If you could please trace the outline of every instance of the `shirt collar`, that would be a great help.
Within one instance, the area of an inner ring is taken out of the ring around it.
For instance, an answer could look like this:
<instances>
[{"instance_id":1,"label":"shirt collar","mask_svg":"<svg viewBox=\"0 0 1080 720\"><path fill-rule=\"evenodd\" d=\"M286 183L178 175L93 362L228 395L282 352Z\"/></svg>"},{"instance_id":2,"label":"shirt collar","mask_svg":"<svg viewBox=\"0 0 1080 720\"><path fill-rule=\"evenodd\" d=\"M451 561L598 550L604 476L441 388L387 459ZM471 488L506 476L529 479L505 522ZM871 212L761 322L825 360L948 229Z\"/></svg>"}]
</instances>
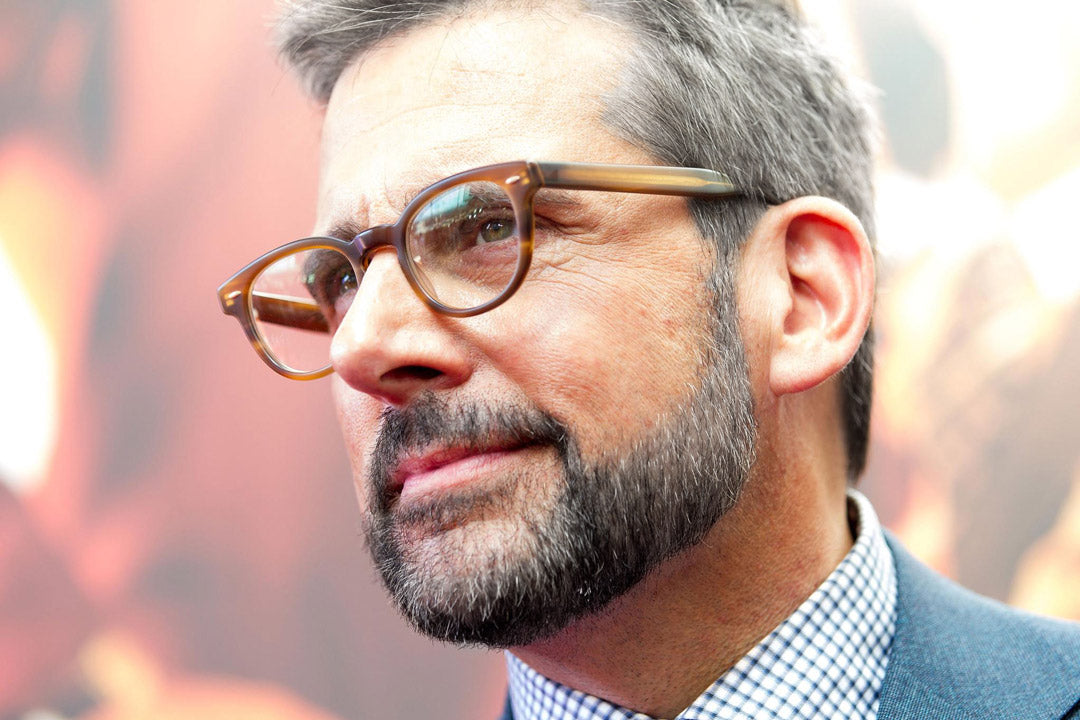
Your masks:
<instances>
[{"instance_id":1,"label":"shirt collar","mask_svg":"<svg viewBox=\"0 0 1080 720\"><path fill-rule=\"evenodd\" d=\"M876 717L878 700L894 632L896 617L896 580L894 563L877 517L867 498L853 489L848 491L848 507L856 540L850 551L824 582L793 613L677 716L677 720L777 717L791 718ZM507 651L509 690L515 720L651 720L648 716L630 711L547 679Z\"/></svg>"}]
</instances>

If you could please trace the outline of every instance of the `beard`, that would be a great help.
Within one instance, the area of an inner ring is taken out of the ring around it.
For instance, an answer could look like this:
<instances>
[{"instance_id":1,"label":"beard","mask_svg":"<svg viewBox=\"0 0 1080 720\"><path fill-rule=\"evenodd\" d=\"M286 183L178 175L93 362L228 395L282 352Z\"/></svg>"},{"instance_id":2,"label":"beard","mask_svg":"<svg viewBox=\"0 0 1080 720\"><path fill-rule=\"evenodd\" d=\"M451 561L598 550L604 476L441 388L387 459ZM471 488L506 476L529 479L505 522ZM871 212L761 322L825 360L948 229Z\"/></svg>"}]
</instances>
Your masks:
<instances>
[{"instance_id":1,"label":"beard","mask_svg":"<svg viewBox=\"0 0 1080 720\"><path fill-rule=\"evenodd\" d=\"M730 285L721 279L712 289L720 310L707 324L698 353L703 371L691 397L628 446L587 461L571 429L541 408L525 405L451 405L428 392L406 408L386 410L370 462L365 532L377 569L401 613L422 633L448 642L493 647L523 646L553 635L578 618L598 611L633 587L663 561L697 544L736 502L753 466L756 432L751 391ZM439 444L481 450L496 443L554 457L557 472L527 472L475 489L458 490L398 508L389 489L392 468L408 452ZM495 541L479 529L505 526Z\"/></svg>"}]
</instances>

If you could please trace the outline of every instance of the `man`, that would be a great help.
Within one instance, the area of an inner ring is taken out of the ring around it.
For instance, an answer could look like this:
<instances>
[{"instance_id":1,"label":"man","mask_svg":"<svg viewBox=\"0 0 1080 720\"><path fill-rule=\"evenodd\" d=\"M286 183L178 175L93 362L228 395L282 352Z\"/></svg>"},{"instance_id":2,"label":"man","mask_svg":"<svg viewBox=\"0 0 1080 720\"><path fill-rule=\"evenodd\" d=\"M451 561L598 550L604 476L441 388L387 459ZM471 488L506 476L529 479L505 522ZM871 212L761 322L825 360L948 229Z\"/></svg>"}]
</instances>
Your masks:
<instances>
[{"instance_id":1,"label":"man","mask_svg":"<svg viewBox=\"0 0 1080 720\"><path fill-rule=\"evenodd\" d=\"M969 595L928 572L883 534L869 502L849 487L865 463L870 393L870 321L874 291L869 113L851 85L814 43L796 9L766 0L643 2L638 0L393 2L312 0L288 5L279 24L284 52L326 109L316 238L292 243L257 260L221 287L223 307L240 320L260 355L282 375L306 380L333 372L335 395L373 556L396 603L418 629L438 639L510 649L507 718L588 717L1075 717L1080 710L1080 631L1061 623L1024 616Z\"/></svg>"}]
</instances>

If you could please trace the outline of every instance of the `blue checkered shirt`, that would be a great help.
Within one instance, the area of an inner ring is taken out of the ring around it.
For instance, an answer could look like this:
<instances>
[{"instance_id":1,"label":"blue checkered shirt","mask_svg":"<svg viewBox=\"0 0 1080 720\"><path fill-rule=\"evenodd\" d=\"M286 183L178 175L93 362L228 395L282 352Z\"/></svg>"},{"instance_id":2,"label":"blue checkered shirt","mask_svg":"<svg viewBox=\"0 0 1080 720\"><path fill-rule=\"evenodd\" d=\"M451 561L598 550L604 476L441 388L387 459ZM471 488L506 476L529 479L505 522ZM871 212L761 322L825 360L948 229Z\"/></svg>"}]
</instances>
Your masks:
<instances>
[{"instance_id":1,"label":"blue checkered shirt","mask_svg":"<svg viewBox=\"0 0 1080 720\"><path fill-rule=\"evenodd\" d=\"M769 718L831 720L835 718L875 718L896 622L896 580L894 562L876 515L868 500L858 492L849 491L849 507L853 509L858 528L855 544L831 575L781 624L677 716L676 720L741 720ZM648 716L628 710L549 680L507 652L510 698L515 720L652 720Z\"/></svg>"}]
</instances>

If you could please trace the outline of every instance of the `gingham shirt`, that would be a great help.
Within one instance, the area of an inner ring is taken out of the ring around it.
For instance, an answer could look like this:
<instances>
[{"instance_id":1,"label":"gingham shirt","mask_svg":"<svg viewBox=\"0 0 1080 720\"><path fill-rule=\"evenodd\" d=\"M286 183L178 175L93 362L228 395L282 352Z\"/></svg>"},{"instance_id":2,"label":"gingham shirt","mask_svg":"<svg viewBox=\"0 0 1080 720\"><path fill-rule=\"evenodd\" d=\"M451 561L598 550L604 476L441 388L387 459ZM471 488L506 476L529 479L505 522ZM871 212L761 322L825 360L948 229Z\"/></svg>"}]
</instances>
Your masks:
<instances>
[{"instance_id":1,"label":"gingham shirt","mask_svg":"<svg viewBox=\"0 0 1080 720\"><path fill-rule=\"evenodd\" d=\"M896 581L894 563L876 515L868 500L858 492L849 491L849 505L855 512L858 529L855 544L835 570L796 611L677 716L677 720L789 718L829 720L836 718L875 719L896 621ZM508 652L509 691L515 720L651 720L648 716L631 711L549 680Z\"/></svg>"}]
</instances>

